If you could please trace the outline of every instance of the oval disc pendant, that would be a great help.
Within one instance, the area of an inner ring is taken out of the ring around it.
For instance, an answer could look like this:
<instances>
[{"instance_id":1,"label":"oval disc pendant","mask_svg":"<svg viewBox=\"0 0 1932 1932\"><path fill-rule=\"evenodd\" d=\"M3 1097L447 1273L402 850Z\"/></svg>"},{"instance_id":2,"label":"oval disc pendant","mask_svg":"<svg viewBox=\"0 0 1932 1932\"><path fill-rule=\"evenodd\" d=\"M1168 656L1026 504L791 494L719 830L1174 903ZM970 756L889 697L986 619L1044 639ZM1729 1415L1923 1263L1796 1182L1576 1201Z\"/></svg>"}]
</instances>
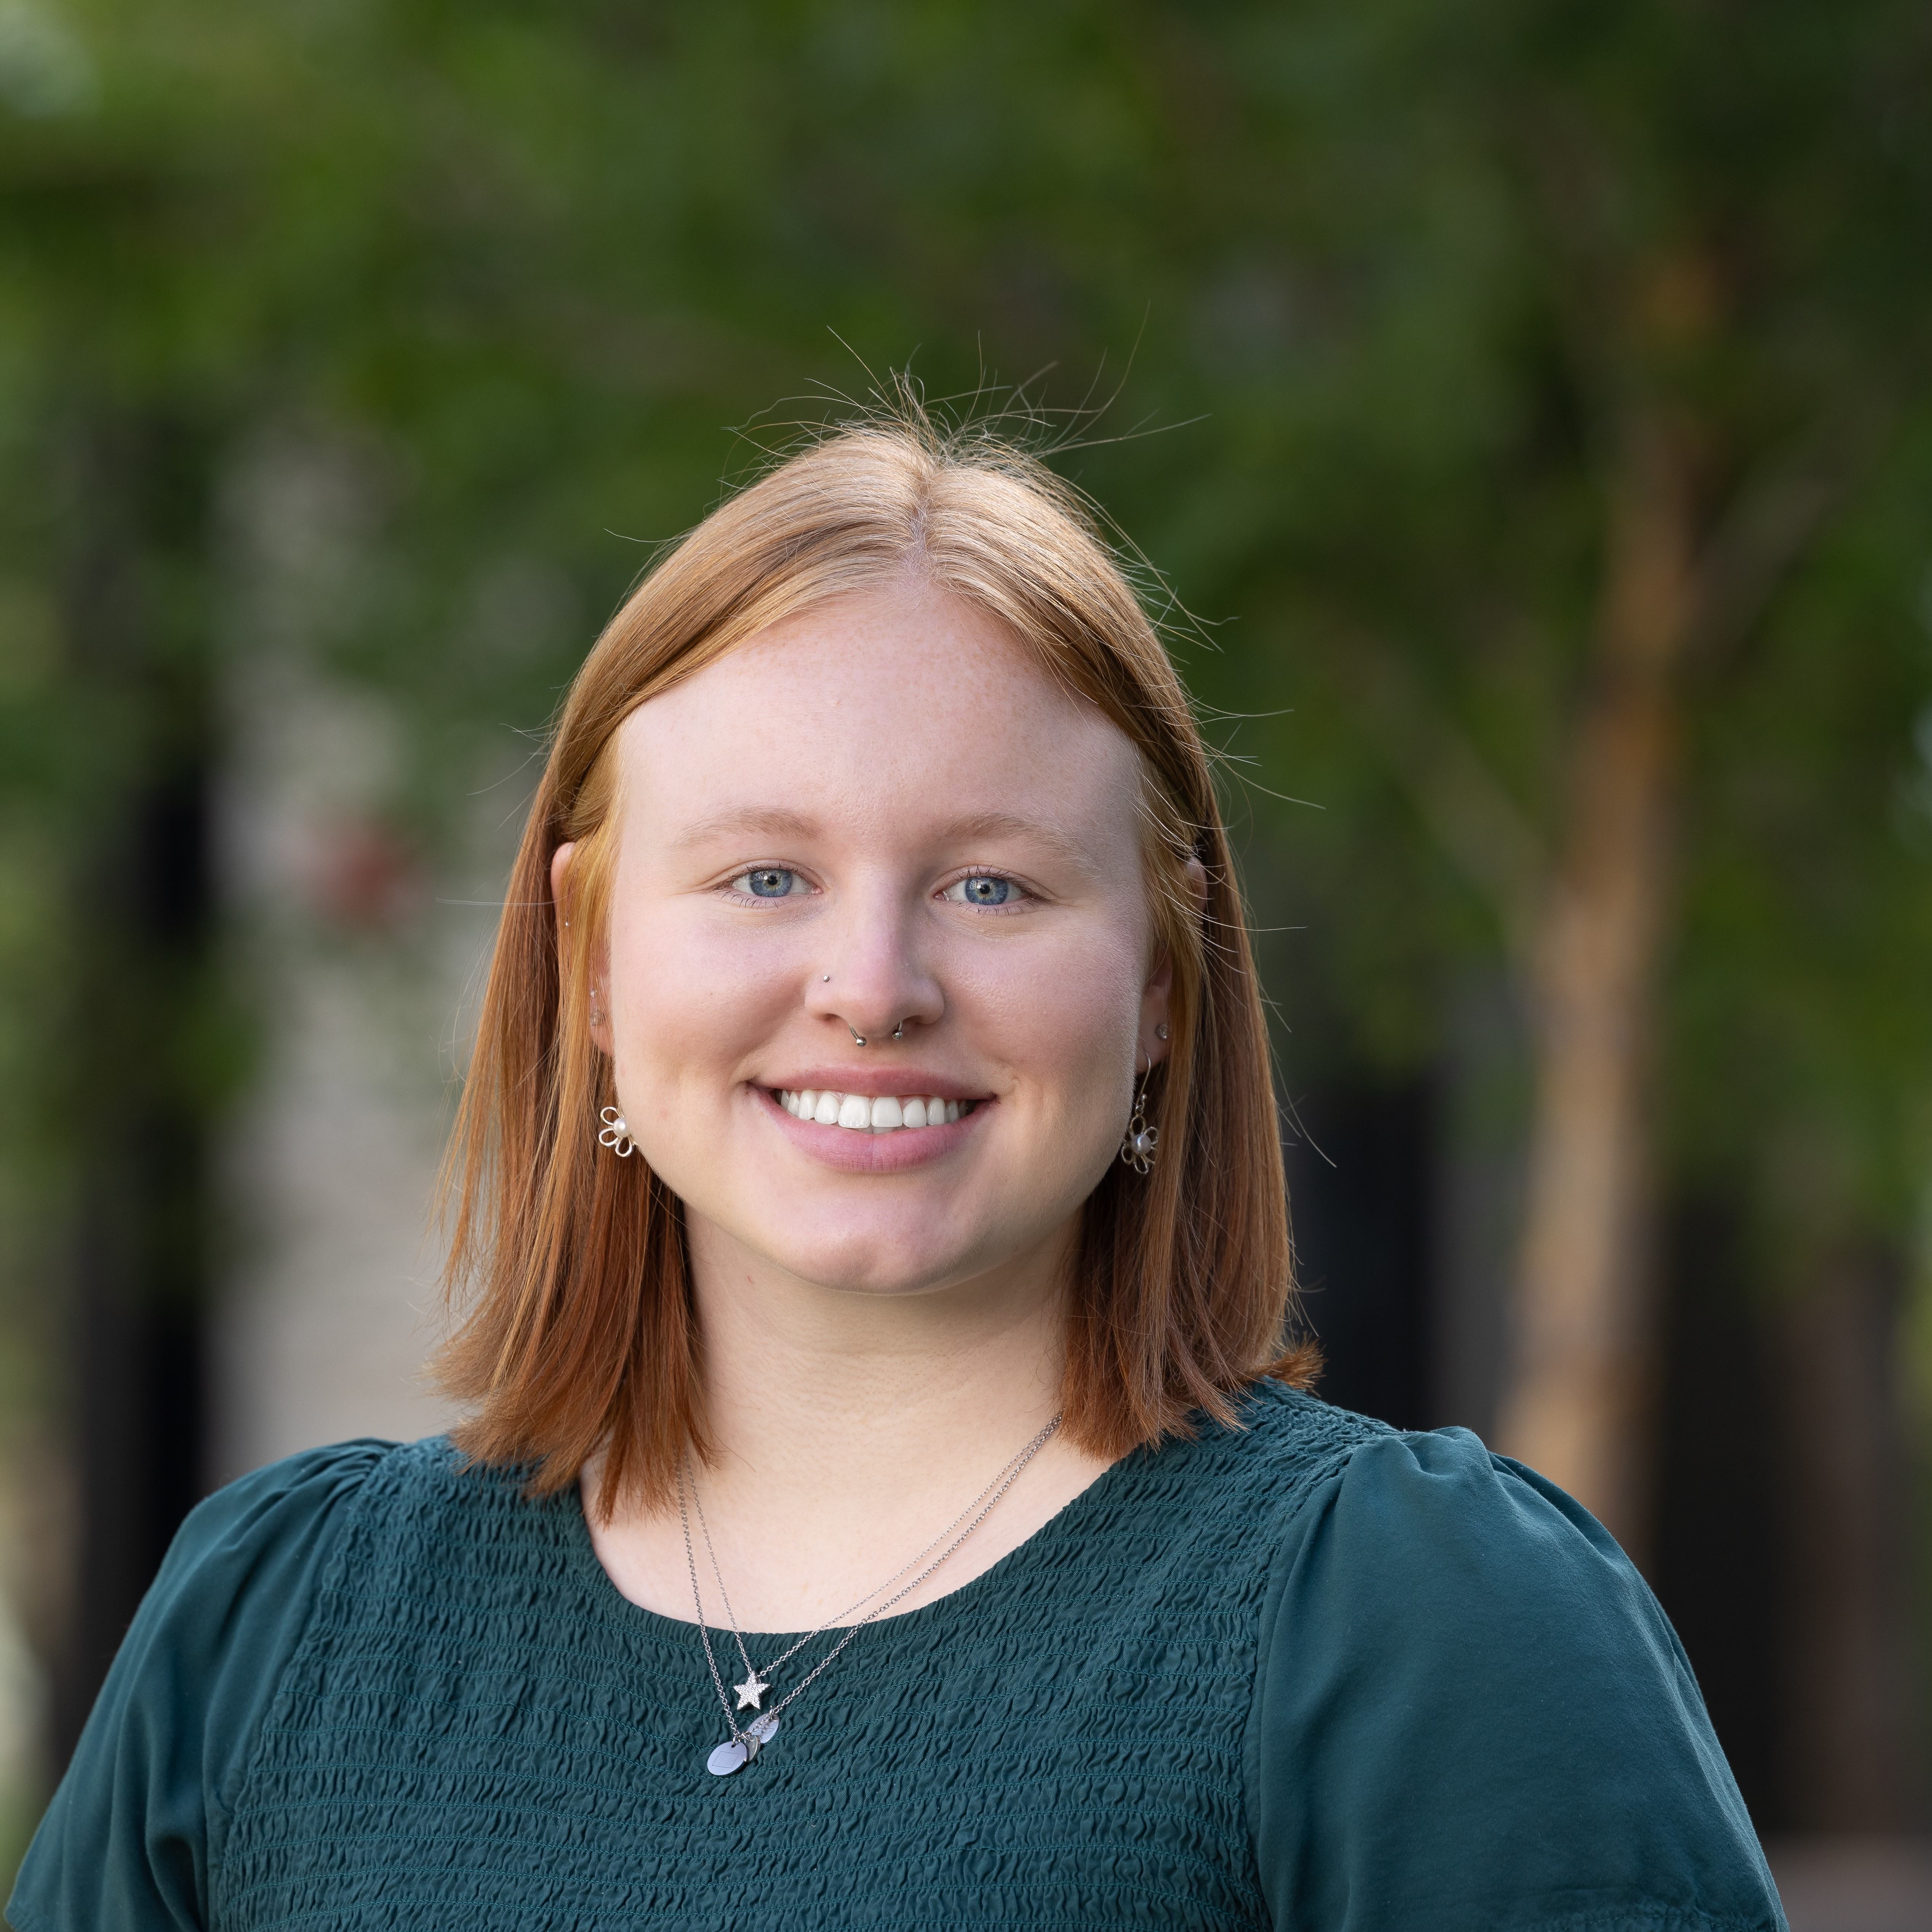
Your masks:
<instances>
[{"instance_id":1,"label":"oval disc pendant","mask_svg":"<svg viewBox=\"0 0 1932 1932\"><path fill-rule=\"evenodd\" d=\"M746 1730L746 1736L750 1742L730 1738L714 1748L706 1759L706 1768L712 1774L722 1777L734 1774L754 1757L759 1748L769 1741L778 1729L778 1720L775 1714L767 1714L755 1720Z\"/></svg>"}]
</instances>

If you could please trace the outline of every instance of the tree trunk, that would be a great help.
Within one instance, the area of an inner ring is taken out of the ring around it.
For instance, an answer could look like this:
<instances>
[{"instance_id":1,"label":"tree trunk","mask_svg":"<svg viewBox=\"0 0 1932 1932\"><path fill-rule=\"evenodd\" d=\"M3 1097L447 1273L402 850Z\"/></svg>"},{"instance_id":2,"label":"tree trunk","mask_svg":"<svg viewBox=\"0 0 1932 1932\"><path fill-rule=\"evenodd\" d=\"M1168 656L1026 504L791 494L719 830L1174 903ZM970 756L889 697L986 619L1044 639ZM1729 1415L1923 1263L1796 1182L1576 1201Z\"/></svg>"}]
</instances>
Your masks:
<instances>
[{"instance_id":1,"label":"tree trunk","mask_svg":"<svg viewBox=\"0 0 1932 1932\"><path fill-rule=\"evenodd\" d=\"M1574 742L1566 818L1550 884L1538 909L1526 964L1536 1070L1526 1210L1514 1299L1514 1357L1501 1412L1500 1445L1576 1495L1630 1548L1642 1550L1643 1425L1651 1381L1646 1088L1653 1054L1654 985L1671 886L1670 838L1678 764L1677 674L1688 644L1696 599L1691 494L1682 449L1654 416L1634 424L1612 486L1604 580L1590 678Z\"/></svg>"}]
</instances>

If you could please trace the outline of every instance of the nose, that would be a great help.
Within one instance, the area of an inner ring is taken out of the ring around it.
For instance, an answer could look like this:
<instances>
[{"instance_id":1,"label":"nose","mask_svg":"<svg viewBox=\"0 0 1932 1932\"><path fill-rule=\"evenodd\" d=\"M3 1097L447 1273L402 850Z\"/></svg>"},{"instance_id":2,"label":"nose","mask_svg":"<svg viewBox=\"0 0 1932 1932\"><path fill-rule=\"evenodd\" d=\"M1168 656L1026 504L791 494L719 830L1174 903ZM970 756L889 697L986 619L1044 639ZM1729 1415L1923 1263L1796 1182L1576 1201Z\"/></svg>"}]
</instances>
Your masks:
<instances>
[{"instance_id":1,"label":"nose","mask_svg":"<svg viewBox=\"0 0 1932 1932\"><path fill-rule=\"evenodd\" d=\"M881 1046L908 1039L914 1026L930 1027L944 1016L944 992L926 962L917 955L914 930L916 921L895 897L882 890L848 900L828 937L832 940L808 988L808 1009L814 1017L848 1029L854 1043Z\"/></svg>"}]
</instances>

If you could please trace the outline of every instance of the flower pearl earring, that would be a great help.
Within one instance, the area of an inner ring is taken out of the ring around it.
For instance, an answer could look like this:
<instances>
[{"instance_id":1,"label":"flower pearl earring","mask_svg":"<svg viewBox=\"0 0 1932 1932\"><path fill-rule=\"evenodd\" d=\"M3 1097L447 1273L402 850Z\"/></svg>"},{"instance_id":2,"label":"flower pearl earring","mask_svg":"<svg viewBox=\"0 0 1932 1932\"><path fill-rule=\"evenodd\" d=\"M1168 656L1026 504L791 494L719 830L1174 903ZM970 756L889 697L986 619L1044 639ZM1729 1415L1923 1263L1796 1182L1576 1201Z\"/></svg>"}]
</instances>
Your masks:
<instances>
[{"instance_id":1,"label":"flower pearl earring","mask_svg":"<svg viewBox=\"0 0 1932 1932\"><path fill-rule=\"evenodd\" d=\"M607 1106L601 1110L599 1118L603 1125L598 1137L599 1144L612 1150L619 1158L628 1158L636 1148L626 1119L614 1106Z\"/></svg>"},{"instance_id":2,"label":"flower pearl earring","mask_svg":"<svg viewBox=\"0 0 1932 1932\"><path fill-rule=\"evenodd\" d=\"M1144 1072L1136 1098L1132 1112L1122 1139L1120 1159L1143 1177L1151 1171L1156 1160L1160 1132L1158 1126L1150 1124L1145 1117L1148 1073Z\"/></svg>"}]
</instances>

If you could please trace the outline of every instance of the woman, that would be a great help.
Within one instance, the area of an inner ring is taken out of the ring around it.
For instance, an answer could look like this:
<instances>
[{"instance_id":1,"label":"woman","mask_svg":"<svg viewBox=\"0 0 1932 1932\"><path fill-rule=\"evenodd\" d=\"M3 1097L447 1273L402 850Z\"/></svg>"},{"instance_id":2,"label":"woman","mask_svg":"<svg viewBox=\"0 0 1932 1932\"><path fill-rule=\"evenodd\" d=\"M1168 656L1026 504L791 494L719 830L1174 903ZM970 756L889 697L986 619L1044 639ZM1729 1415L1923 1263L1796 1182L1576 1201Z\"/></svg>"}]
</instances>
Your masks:
<instances>
[{"instance_id":1,"label":"woman","mask_svg":"<svg viewBox=\"0 0 1932 1932\"><path fill-rule=\"evenodd\" d=\"M464 1110L456 1270L476 1296L444 1366L470 1417L450 1443L351 1444L296 1458L233 1484L190 1519L130 1632L9 1907L21 1928L788 1926L1774 1927L1782 1922L1748 1822L1668 1624L1616 1546L1576 1504L1460 1431L1406 1436L1314 1400L1309 1352L1288 1348L1289 1246L1261 1008L1208 763L1178 680L1128 584L1068 491L1021 454L890 422L836 434L727 503L647 577L592 651L566 704L512 879Z\"/></svg>"}]
</instances>

